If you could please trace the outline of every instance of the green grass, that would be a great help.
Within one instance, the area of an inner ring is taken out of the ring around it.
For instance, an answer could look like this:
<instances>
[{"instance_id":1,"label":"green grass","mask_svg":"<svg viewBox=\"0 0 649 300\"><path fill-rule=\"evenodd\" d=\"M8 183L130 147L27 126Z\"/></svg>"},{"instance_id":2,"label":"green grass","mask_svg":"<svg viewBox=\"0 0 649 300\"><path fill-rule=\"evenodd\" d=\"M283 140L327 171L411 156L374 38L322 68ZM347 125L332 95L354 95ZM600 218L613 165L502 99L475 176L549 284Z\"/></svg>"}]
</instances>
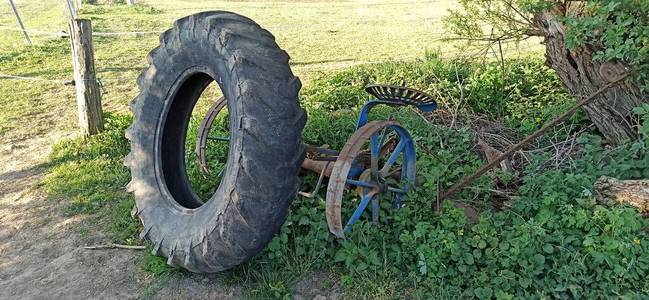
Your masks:
<instances>
[{"instance_id":1,"label":"green grass","mask_svg":"<svg viewBox=\"0 0 649 300\"><path fill-rule=\"evenodd\" d=\"M200 11L214 9L235 11L251 17L273 33L281 46L291 55L293 69L306 83L320 71L340 69L356 64L389 60L409 60L423 56L426 51L441 50L445 56L451 56L457 51L448 44L437 41L443 34L441 18L447 14L447 9L454 7L455 1L418 1L320 2L306 1L269 2L187 1L143 1L141 6L111 5L84 6L79 16L91 19L95 32L150 31L161 31L169 28L175 19ZM0 136L9 140L53 131L72 131L76 125L74 87L53 83L0 79L0 105L4 108L0 113ZM137 93L135 81L141 70L146 67L146 54L158 44L157 34L140 36L94 37L96 68L102 84L104 110L110 112L127 112L128 103ZM9 9L5 4L0 11L0 73L52 79L70 80L72 76L69 42L65 39L33 34L35 47L25 47L19 32L6 30L17 26ZM62 2L54 0L35 1L17 0L16 4L28 29L55 32L67 30ZM27 128L18 124L30 120L33 124Z\"/></svg>"},{"instance_id":2,"label":"green grass","mask_svg":"<svg viewBox=\"0 0 649 300\"><path fill-rule=\"evenodd\" d=\"M544 156L533 157L529 170L517 174L521 184L515 188L521 199L511 211L486 213L477 226L469 226L459 211L448 207L441 215L428 209L439 187L445 188L482 165L467 128L452 129L423 122L419 115L408 109L377 109L375 119L393 115L410 130L417 143L419 176L424 178L407 207L397 211L383 207L380 227L361 221L346 241L336 241L328 231L324 215L324 193L314 201L300 197L293 202L289 216L279 235L253 260L219 277L229 285L244 285L248 298L286 298L294 295L293 285L312 272L325 271L333 277L349 298L395 298L536 297L569 297L571 292L631 295L649 292L648 268L646 224L630 208L598 206L588 194L594 180L602 174L635 179L649 176L646 143L604 149L596 136L584 135L579 143L584 155L566 169L536 171ZM452 48L437 42L442 30L439 20L453 1L321 2L251 2L147 1L143 6L108 5L86 6L80 14L93 20L95 31L164 30L178 17L206 9L228 9L250 16L276 35L279 44L291 54L294 72L306 80L301 97L310 117L303 135L306 142L340 148L353 131L358 108L367 98L361 88L370 82L405 83L436 95L444 108L457 108L464 117L478 112L506 123L521 133L535 129L570 102L555 77L538 59L515 60L500 64L438 59ZM103 87L103 103L107 116L107 131L88 139L68 139L55 145L43 185L52 199L64 201L65 213L89 217L79 230L83 232L98 230L109 233L113 242L137 244L141 225L129 216L134 200L124 189L131 177L121 161L130 148L122 133L131 121L126 106L136 94L135 78L146 65L146 53L158 44L155 36L136 37L95 37L97 68ZM0 138L10 142L41 135L75 130L76 118L74 88L55 83L5 80L0 80ZM48 38L35 38L36 47L22 47L20 34L7 34L0 41L0 73L69 80L71 72L68 41ZM16 1L29 29L64 30L61 7L54 1ZM481 208L489 207L494 182L486 176L455 197ZM150 249L137 259L141 269L160 278L181 275L182 271L166 266L166 259L151 255ZM212 188L199 178L195 164L188 164L190 175L204 195ZM219 91L209 90L210 98L199 104L191 130ZM305 175L302 190L312 190L317 176ZM10 15L0 14L0 26L14 26ZM345 193L345 211L351 210L355 194ZM390 59L396 61L351 67L353 65ZM579 126L585 121L579 116L571 121Z\"/></svg>"},{"instance_id":3,"label":"green grass","mask_svg":"<svg viewBox=\"0 0 649 300\"><path fill-rule=\"evenodd\" d=\"M353 3L349 2L248 2L148 1L139 6L113 5L100 1L100 6L85 5L79 16L91 19L95 32L146 31L161 31L169 28L175 19L195 12L212 9L223 9L238 12L253 18L276 35L279 44L291 54L294 71L306 82L319 71L342 68L355 64L390 59L410 59L421 55L428 49L436 49L443 46L436 42L442 29L440 19L452 5L453 0L431 3L426 1ZM56 146L52 155L52 167L44 182L51 197L67 202L66 209L67 214L89 214L110 219L105 228L116 242L135 243L138 226L128 215L133 198L122 190L130 177L120 162L128 147L121 132L128 121L122 116L109 117L108 131L86 144L81 140L66 141ZM48 134L74 132L77 120L74 88L55 82L0 79L0 137L9 143ZM158 44L157 34L142 36L94 37L96 68L102 84L102 102L105 112L124 113L128 111L128 104L137 93L135 79L146 65L146 54ZM6 30L17 26L7 5L0 12L0 73L54 80L72 80L69 40L45 35L30 34L35 46L25 47L19 32ZM67 31L66 19L62 2L54 0L34 1L15 0L27 29L52 32ZM157 274L155 263L144 263L144 267ZM398 39L398 43L384 41ZM157 261L155 257L149 257L149 261ZM404 14L393 14L400 9Z\"/></svg>"},{"instance_id":4,"label":"green grass","mask_svg":"<svg viewBox=\"0 0 649 300\"><path fill-rule=\"evenodd\" d=\"M478 168L482 162L473 148L471 134L465 127L455 130L421 121L420 116L409 109L382 108L375 111L372 118L383 119L391 114L410 131L417 143L419 176L423 179L415 192L411 193L407 207L394 211L387 205L382 208L380 226L372 225L367 214L354 228L347 240L337 242L328 231L324 215L324 192L314 200L298 197L293 203L287 221L278 235L259 256L220 277L226 284L245 286L245 296L252 298L286 298L294 295L293 285L311 272L326 271L341 284L345 295L351 298L450 298L499 296L542 297L609 293L634 297L649 290L649 284L640 280L649 273L649 238L644 230L646 224L634 210L626 207L597 205L589 193L594 180L602 175L630 178L649 177L647 142L604 149L598 136L584 135L579 142L584 151L571 168L537 171L544 154L533 156L530 168L521 175L523 183L515 188L521 197L509 211L485 212L478 225L470 226L459 210L447 206L441 214L431 212L430 206L439 187L447 187ZM70 213L88 215L109 222L105 228L117 242L135 243L140 226L128 213L133 199L122 190L128 179L128 170L121 165L121 159L128 150L128 144L122 133L130 118L123 115L108 115L107 131L87 140L75 139L59 144L55 149L45 186L52 197L70 199L67 206ZM307 142L339 147L353 131L358 106L333 111L322 107L332 105L316 89L338 84L336 75L344 74L349 81L356 82L365 77L362 66L330 76L329 83L305 87L309 117L304 135ZM483 208L492 201L489 191L496 184L486 176L454 197ZM138 261L143 270L161 278L182 276L183 271L166 266L166 260L146 252ZM376 76L386 76L400 70L391 64L373 66ZM352 211L356 197L351 190L343 198L343 212ZM316 176L303 177L302 190L312 190ZM441 71L454 65L432 59L418 64L437 64ZM552 93L559 97L563 93L557 85ZM468 66L476 73L480 65ZM410 69L412 65L404 64L401 71ZM649 131L644 130L642 135L649 138ZM554 99L545 94L543 99Z\"/></svg>"},{"instance_id":5,"label":"green grass","mask_svg":"<svg viewBox=\"0 0 649 300\"><path fill-rule=\"evenodd\" d=\"M121 162L123 158L129 151L129 145L123 134L124 129L130 124L131 118L124 115L117 115L107 114L106 119L106 131L87 140L81 139L68 139L57 144L50 155L49 170L43 181L50 198L65 201L64 209L66 214L71 215L83 214L92 216L103 221L99 229L110 233L113 242L120 243L134 244L138 243L137 234L141 229L137 222L130 217L130 212L134 204L133 197L124 190L131 176Z\"/></svg>"},{"instance_id":6,"label":"green grass","mask_svg":"<svg viewBox=\"0 0 649 300\"><path fill-rule=\"evenodd\" d=\"M3 108L0 112L0 135L5 140L26 138L52 131L69 130L74 124L76 111L74 111L75 97L74 88L57 83L10 80L2 79L0 83L0 104ZM66 78L70 54L65 41L52 41L45 44L20 51L16 50L6 53L0 53L0 73L10 73L54 79Z\"/></svg>"}]
</instances>

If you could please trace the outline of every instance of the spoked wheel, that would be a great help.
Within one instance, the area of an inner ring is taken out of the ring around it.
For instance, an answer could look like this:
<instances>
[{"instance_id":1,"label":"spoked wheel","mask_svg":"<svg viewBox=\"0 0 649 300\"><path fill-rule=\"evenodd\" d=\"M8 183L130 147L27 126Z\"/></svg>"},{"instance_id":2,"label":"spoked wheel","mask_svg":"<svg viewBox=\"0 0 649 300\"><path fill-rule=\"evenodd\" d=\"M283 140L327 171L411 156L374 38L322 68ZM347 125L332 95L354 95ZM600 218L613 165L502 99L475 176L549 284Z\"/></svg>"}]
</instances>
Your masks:
<instances>
[{"instance_id":1,"label":"spoked wheel","mask_svg":"<svg viewBox=\"0 0 649 300\"><path fill-rule=\"evenodd\" d=\"M407 131L395 122L391 121L372 121L358 129L345 145L334 165L327 189L326 206L326 215L329 228L332 233L339 238L344 238L344 233L349 231L352 225L356 222L371 203L372 218L374 222L378 222L379 204L382 199L390 199L394 206L401 206L405 196L414 183L416 174L416 155L413 141ZM355 187L360 199L356 208L351 215L347 212L343 213L341 208L344 190L348 186ZM347 221L343 227L343 214Z\"/></svg>"},{"instance_id":2,"label":"spoked wheel","mask_svg":"<svg viewBox=\"0 0 649 300\"><path fill-rule=\"evenodd\" d=\"M227 102L224 97L220 97L209 109L198 130L198 134L197 138L195 151L198 159L201 173L205 178L211 175L216 175L216 179L221 178L225 169L225 163L227 159L227 153L225 153L225 160L222 154L221 156L208 150L222 147L219 146L227 145L230 139L229 135L227 107Z\"/></svg>"}]
</instances>

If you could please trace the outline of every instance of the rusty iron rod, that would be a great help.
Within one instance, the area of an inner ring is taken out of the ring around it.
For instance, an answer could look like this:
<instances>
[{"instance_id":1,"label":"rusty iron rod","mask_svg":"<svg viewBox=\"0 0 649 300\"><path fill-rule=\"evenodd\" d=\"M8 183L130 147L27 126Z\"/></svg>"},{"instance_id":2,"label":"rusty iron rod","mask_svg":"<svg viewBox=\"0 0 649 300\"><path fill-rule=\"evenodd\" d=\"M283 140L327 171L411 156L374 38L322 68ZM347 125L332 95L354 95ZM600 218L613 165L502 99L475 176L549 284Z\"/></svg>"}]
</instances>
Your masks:
<instances>
[{"instance_id":1,"label":"rusty iron rod","mask_svg":"<svg viewBox=\"0 0 649 300\"><path fill-rule=\"evenodd\" d=\"M625 74L610 82L584 99L578 102L572 107L556 118L518 143L514 145L495 159L482 167L472 175L466 177L460 182L454 185L448 190L443 193L439 196L438 201L433 201L433 209L438 211L444 200L445 200L454 193L458 191L474 181L505 159L519 150L526 144L544 134L547 130L564 121L568 117L572 115L581 107L593 100L598 95L607 90L633 73L633 72Z\"/></svg>"}]
</instances>

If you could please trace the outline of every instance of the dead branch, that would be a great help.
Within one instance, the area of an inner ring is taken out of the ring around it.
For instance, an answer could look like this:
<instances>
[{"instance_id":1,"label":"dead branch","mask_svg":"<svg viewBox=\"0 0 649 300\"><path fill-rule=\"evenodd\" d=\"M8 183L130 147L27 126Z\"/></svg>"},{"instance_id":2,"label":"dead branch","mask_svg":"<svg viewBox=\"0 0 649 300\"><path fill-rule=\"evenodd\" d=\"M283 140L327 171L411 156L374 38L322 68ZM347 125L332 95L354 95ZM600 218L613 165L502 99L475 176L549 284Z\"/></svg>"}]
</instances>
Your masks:
<instances>
[{"instance_id":1,"label":"dead branch","mask_svg":"<svg viewBox=\"0 0 649 300\"><path fill-rule=\"evenodd\" d=\"M85 246L82 248L91 250L108 249L119 249L138 250L143 250L147 247L145 246L141 246L135 245L133 246L129 245L125 245L112 243L112 244L99 245L89 246Z\"/></svg>"},{"instance_id":2,"label":"dead branch","mask_svg":"<svg viewBox=\"0 0 649 300\"><path fill-rule=\"evenodd\" d=\"M549 129L562 122L570 116L574 114L577 110L591 101L596 98L596 96L607 90L633 73L632 72L613 80L589 96L581 100L575 105L548 123L538 130L510 148L497 158L491 162L485 165L473 174L464 178L464 179L453 186L448 190L441 194L439 201L440 204L447 198L467 185L471 183L504 160L521 149L528 143L545 134ZM432 209L436 209L435 205L433 205Z\"/></svg>"},{"instance_id":3,"label":"dead branch","mask_svg":"<svg viewBox=\"0 0 649 300\"><path fill-rule=\"evenodd\" d=\"M649 212L649 180L619 180L614 178L603 176L596 181L594 185L594 194L598 202L603 203L623 203L631 205L639 209L643 213Z\"/></svg>"}]
</instances>

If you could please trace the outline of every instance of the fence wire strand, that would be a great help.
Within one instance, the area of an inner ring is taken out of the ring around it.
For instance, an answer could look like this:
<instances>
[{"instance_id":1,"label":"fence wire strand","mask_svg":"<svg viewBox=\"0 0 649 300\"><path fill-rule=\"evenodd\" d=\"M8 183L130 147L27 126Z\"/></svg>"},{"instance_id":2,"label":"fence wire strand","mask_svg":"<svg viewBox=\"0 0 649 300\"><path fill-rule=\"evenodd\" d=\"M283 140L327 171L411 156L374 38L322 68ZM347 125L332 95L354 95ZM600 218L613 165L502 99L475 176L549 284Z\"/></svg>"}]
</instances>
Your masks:
<instances>
[{"instance_id":1,"label":"fence wire strand","mask_svg":"<svg viewBox=\"0 0 649 300\"><path fill-rule=\"evenodd\" d=\"M21 32L25 32L30 34L51 36L60 37L66 37L70 35L64 30L58 32L54 32L39 30L28 29L24 30L18 28L14 28L7 26L0 26L0 30L12 31ZM127 31L123 32L93 32L92 35L95 36L133 36L155 34L160 34L165 31Z\"/></svg>"},{"instance_id":2,"label":"fence wire strand","mask_svg":"<svg viewBox=\"0 0 649 300\"><path fill-rule=\"evenodd\" d=\"M360 65L413 60L421 57L421 55L413 57L406 57L387 59L380 59L372 61L358 60L353 59L343 64L329 63L299 64L295 64L290 67L300 70L321 71L332 70ZM473 50L467 51L458 50L452 51L442 51L440 57L445 58L465 58L474 57L495 58L500 59L500 54L488 49ZM68 85L74 85L74 80L64 79L52 79L9 74L0 74L0 80L24 80L46 82ZM0 25L0 30L20 32L24 32L35 35L51 36L61 38L69 37L69 33L64 30L56 32L38 29L23 29ZM92 36L117 37L127 36L140 37L146 35L160 34L164 32L163 30L153 30L149 31L126 31L104 32L92 32ZM126 82L130 81L135 82L136 78L127 78L105 77L97 76L97 79L92 79L100 82ZM533 51L521 51L518 47L504 49L501 54L508 55L512 53L520 55L524 52L529 53ZM389 3L376 3L370 4L371 6L396 4L403 5L418 3L418 2L405 1ZM338 4L345 7L353 7L357 4ZM293 27L293 25L280 25L279 28ZM431 2L444 2L439 0L431 0ZM185 9L197 9L195 8L182 8ZM303 27L296 25L295 27Z\"/></svg>"}]
</instances>

